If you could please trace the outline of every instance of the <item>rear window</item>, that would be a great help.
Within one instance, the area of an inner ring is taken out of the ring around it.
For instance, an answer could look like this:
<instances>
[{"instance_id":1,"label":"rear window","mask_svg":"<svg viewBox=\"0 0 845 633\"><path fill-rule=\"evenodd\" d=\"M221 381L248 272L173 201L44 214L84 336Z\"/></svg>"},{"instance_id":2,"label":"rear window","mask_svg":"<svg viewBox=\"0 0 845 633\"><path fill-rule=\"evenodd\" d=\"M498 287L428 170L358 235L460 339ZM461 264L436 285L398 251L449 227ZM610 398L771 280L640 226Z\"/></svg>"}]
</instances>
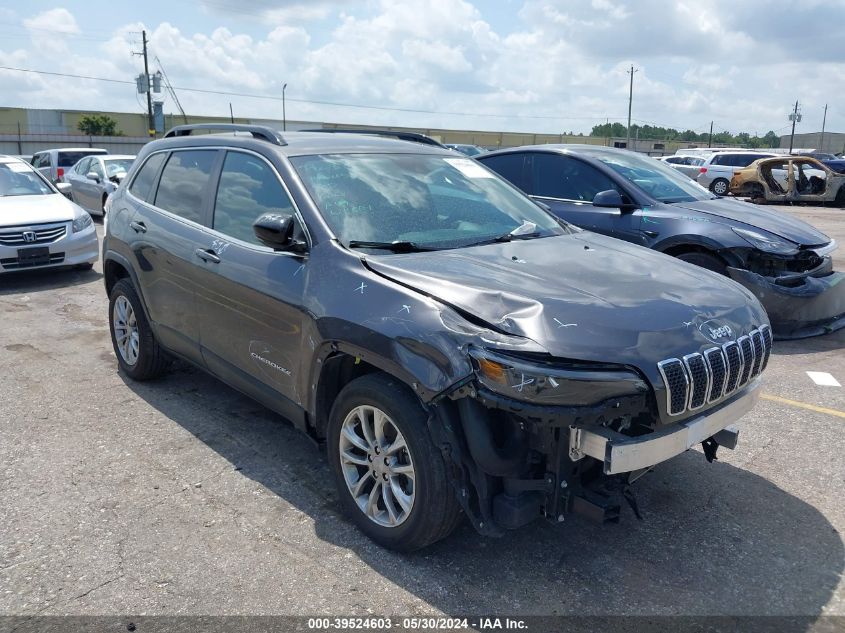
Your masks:
<instances>
[{"instance_id":1,"label":"rear window","mask_svg":"<svg viewBox=\"0 0 845 633\"><path fill-rule=\"evenodd\" d=\"M93 154L100 154L104 152L84 151L76 151L72 152L58 152L58 167L68 168L73 166L82 159Z\"/></svg>"},{"instance_id":2,"label":"rear window","mask_svg":"<svg viewBox=\"0 0 845 633\"><path fill-rule=\"evenodd\" d=\"M188 150L173 152L167 162L161 176L155 200L156 206L193 222L202 223L203 202L209 189L212 169L218 154L218 150Z\"/></svg>"}]
</instances>

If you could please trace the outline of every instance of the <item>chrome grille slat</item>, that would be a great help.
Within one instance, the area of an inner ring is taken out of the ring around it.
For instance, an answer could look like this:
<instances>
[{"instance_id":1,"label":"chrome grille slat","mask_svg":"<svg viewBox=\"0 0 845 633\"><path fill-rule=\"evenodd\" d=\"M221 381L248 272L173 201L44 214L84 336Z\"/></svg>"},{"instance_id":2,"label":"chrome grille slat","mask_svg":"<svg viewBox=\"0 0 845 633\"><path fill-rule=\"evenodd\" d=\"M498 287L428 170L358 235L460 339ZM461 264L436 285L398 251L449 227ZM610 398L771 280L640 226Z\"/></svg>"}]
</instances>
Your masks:
<instances>
[{"instance_id":1,"label":"chrome grille slat","mask_svg":"<svg viewBox=\"0 0 845 633\"><path fill-rule=\"evenodd\" d=\"M754 356L755 358L751 376L755 377L760 374L764 353L765 345L763 337L759 330L753 330L750 335L753 346Z\"/></svg>"},{"instance_id":2,"label":"chrome grille slat","mask_svg":"<svg viewBox=\"0 0 845 633\"><path fill-rule=\"evenodd\" d=\"M666 410L669 416L676 416L688 411L695 411L708 404L729 396L761 374L769 360L773 340L770 327L763 325L738 338L725 344L707 349L702 353L686 354L683 359L671 358L656 363L666 390Z\"/></svg>"},{"instance_id":3,"label":"chrome grille slat","mask_svg":"<svg viewBox=\"0 0 845 633\"><path fill-rule=\"evenodd\" d=\"M725 387L728 375L727 366L723 352L721 348L715 347L709 349L704 352L704 358L707 363L711 378L711 386L707 401L711 403L721 398L725 391Z\"/></svg>"},{"instance_id":4,"label":"chrome grille slat","mask_svg":"<svg viewBox=\"0 0 845 633\"><path fill-rule=\"evenodd\" d=\"M690 387L689 391L688 410L694 410L700 409L706 402L707 396L709 392L711 378L703 357L700 353L696 353L683 356L683 362L687 372Z\"/></svg>"},{"instance_id":5,"label":"chrome grille slat","mask_svg":"<svg viewBox=\"0 0 845 633\"><path fill-rule=\"evenodd\" d=\"M738 387L743 387L747 384L750 377L754 361L754 352L750 337L746 335L738 338L737 341L743 360L743 367L739 382Z\"/></svg>"}]
</instances>

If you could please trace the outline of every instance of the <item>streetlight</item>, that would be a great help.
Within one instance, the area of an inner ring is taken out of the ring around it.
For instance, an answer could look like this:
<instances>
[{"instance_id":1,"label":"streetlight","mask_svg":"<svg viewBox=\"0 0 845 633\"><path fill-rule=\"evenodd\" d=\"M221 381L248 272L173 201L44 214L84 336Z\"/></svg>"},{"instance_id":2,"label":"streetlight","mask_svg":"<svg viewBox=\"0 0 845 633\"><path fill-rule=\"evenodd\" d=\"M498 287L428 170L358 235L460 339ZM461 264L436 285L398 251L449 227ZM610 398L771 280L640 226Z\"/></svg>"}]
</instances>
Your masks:
<instances>
[{"instance_id":1,"label":"streetlight","mask_svg":"<svg viewBox=\"0 0 845 633\"><path fill-rule=\"evenodd\" d=\"M285 91L287 86L287 82L283 86L282 94L283 100L283 131L286 131L286 118L285 97Z\"/></svg>"}]
</instances>

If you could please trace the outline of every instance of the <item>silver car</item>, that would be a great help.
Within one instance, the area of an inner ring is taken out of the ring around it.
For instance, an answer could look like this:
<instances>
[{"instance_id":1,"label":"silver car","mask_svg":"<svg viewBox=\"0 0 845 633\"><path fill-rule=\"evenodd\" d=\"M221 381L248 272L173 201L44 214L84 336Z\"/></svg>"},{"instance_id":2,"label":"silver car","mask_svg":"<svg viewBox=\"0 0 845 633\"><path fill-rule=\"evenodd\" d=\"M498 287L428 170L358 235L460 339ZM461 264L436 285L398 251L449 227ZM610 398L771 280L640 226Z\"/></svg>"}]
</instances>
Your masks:
<instances>
[{"instance_id":1,"label":"silver car","mask_svg":"<svg viewBox=\"0 0 845 633\"><path fill-rule=\"evenodd\" d=\"M704 163L698 168L699 172L696 178L697 183L719 196L724 196L728 194L730 182L735 171L749 166L753 162L759 159L777 155L766 152L743 151L718 151L705 157Z\"/></svg>"},{"instance_id":2,"label":"silver car","mask_svg":"<svg viewBox=\"0 0 845 633\"><path fill-rule=\"evenodd\" d=\"M673 155L657 158L660 160L691 179L696 180L700 172L700 167L705 163L705 158L700 156L684 155Z\"/></svg>"},{"instance_id":3,"label":"silver car","mask_svg":"<svg viewBox=\"0 0 845 633\"><path fill-rule=\"evenodd\" d=\"M61 190L68 187L67 183L52 184L41 174L25 162L13 157L0 155L0 274L25 269L72 266L89 269L98 258L98 240L91 216L84 210L66 198Z\"/></svg>"},{"instance_id":4,"label":"silver car","mask_svg":"<svg viewBox=\"0 0 845 633\"><path fill-rule=\"evenodd\" d=\"M96 155L83 158L78 162L65 174L65 182L71 185L71 199L90 212L104 216L106 200L110 194L114 192L129 170L136 157L131 155Z\"/></svg>"}]
</instances>

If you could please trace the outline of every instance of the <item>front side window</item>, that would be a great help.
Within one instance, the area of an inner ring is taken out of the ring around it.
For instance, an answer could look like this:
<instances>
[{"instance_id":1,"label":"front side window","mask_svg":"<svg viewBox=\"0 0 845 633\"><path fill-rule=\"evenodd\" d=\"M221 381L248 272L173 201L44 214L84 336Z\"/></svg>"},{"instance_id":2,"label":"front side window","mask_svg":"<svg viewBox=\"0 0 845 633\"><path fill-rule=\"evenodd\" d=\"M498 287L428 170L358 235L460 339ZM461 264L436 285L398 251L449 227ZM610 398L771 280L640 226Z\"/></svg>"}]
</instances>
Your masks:
<instances>
[{"instance_id":1,"label":"front side window","mask_svg":"<svg viewBox=\"0 0 845 633\"><path fill-rule=\"evenodd\" d=\"M100 163L97 159L92 159L90 166L90 171L94 172L101 180L104 179L104 172L102 167Z\"/></svg>"},{"instance_id":2,"label":"front side window","mask_svg":"<svg viewBox=\"0 0 845 633\"><path fill-rule=\"evenodd\" d=\"M128 190L135 196L147 202L151 202L154 189L154 184L155 178L167 154L165 153L152 154L139 171Z\"/></svg>"},{"instance_id":3,"label":"front side window","mask_svg":"<svg viewBox=\"0 0 845 633\"><path fill-rule=\"evenodd\" d=\"M611 179L593 167L580 160L563 155L546 153L535 153L533 157L533 162L531 171L532 179L532 194L541 197L578 201L591 202L597 193L608 190L619 190Z\"/></svg>"},{"instance_id":4,"label":"front side window","mask_svg":"<svg viewBox=\"0 0 845 633\"><path fill-rule=\"evenodd\" d=\"M82 160L74 167L74 171L79 174L85 176L89 171L91 159L87 158Z\"/></svg>"},{"instance_id":5,"label":"front side window","mask_svg":"<svg viewBox=\"0 0 845 633\"><path fill-rule=\"evenodd\" d=\"M213 222L213 229L229 236L249 243L262 244L254 234L253 224L257 218L266 213L293 214L294 210L292 203L273 170L261 159L255 156L239 152L227 152L220 177L215 204Z\"/></svg>"},{"instance_id":6,"label":"front side window","mask_svg":"<svg viewBox=\"0 0 845 633\"><path fill-rule=\"evenodd\" d=\"M603 162L628 181L656 200L667 203L714 199L713 194L673 168L647 157L643 157L633 152L616 152L599 148L594 149L580 149L579 152Z\"/></svg>"},{"instance_id":7,"label":"front side window","mask_svg":"<svg viewBox=\"0 0 845 633\"><path fill-rule=\"evenodd\" d=\"M217 150L189 150L173 152L167 162L161 176L154 205L188 220L202 223L203 203L211 178L211 172L218 154Z\"/></svg>"},{"instance_id":8,"label":"front side window","mask_svg":"<svg viewBox=\"0 0 845 633\"><path fill-rule=\"evenodd\" d=\"M359 241L384 243L409 242L424 248L455 248L489 241L518 229L516 234L525 238L566 234L567 229L552 216L480 164L469 158L421 154L341 154L300 156L291 157L291 161L316 205L334 233L344 243Z\"/></svg>"}]
</instances>

